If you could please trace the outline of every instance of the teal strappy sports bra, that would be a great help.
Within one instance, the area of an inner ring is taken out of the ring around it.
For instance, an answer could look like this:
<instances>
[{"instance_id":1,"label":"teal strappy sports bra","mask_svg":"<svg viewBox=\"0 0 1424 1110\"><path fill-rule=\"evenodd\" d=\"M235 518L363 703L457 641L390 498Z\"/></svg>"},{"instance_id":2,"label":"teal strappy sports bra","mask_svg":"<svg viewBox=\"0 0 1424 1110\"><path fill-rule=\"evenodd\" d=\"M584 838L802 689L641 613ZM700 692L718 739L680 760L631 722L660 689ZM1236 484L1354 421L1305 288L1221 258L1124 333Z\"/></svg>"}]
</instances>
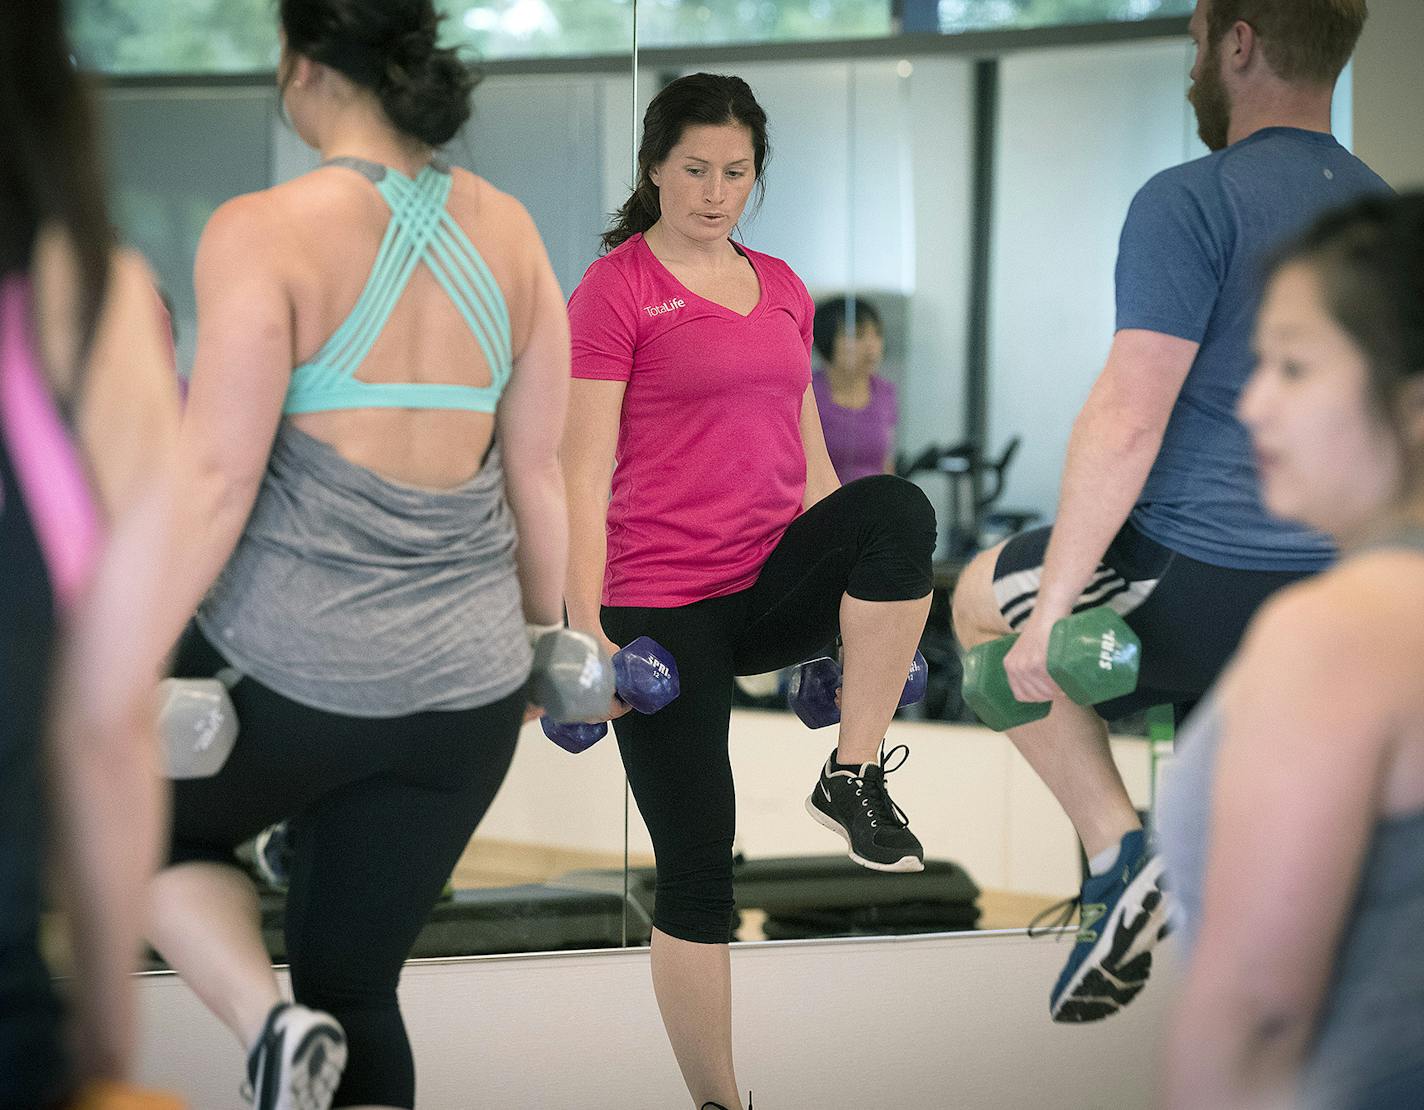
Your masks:
<instances>
[{"instance_id":1,"label":"teal strappy sports bra","mask_svg":"<svg viewBox=\"0 0 1424 1110\"><path fill-rule=\"evenodd\" d=\"M492 272L445 206L453 182L448 167L433 162L412 179L389 167L356 158L336 158L324 164L350 167L370 179L392 212L368 281L350 314L313 358L294 369L282 411L287 414L371 407L398 407L465 410L492 414L512 371L511 329L507 305ZM355 374L371 350L418 264L424 263L460 311L480 346L491 372L491 385L483 387L434 383L375 383L358 380Z\"/></svg>"}]
</instances>

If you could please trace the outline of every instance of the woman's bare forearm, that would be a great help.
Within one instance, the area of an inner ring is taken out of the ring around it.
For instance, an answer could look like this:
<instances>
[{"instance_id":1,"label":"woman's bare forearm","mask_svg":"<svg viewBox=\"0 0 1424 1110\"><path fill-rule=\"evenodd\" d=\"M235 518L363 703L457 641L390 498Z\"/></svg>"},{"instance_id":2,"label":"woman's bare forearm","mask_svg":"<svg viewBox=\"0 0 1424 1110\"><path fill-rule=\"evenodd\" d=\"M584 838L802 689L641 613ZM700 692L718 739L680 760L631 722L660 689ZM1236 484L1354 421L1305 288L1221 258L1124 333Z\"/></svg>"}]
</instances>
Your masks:
<instances>
[{"instance_id":1,"label":"woman's bare forearm","mask_svg":"<svg viewBox=\"0 0 1424 1110\"><path fill-rule=\"evenodd\" d=\"M116 524L89 590L66 624L57 655L48 738L52 826L60 888L71 927L74 966L77 1063L84 1078L126 1076L135 1047L133 973L138 965L145 922L148 880L158 866L168 809L156 721L156 688L166 657L166 644L148 620L167 585L152 551L169 510L166 490L156 490Z\"/></svg>"},{"instance_id":2,"label":"woman's bare forearm","mask_svg":"<svg viewBox=\"0 0 1424 1110\"><path fill-rule=\"evenodd\" d=\"M526 621L540 626L562 622L562 600L568 562L569 528L562 475L556 458L551 455L547 464L533 471L523 470L506 475L506 492L515 520L519 538L516 560Z\"/></svg>"},{"instance_id":3,"label":"woman's bare forearm","mask_svg":"<svg viewBox=\"0 0 1424 1110\"><path fill-rule=\"evenodd\" d=\"M577 492L572 488L569 493L570 549L567 583L565 597L571 627L602 637L601 601L606 562L606 499L590 491Z\"/></svg>"}]
</instances>

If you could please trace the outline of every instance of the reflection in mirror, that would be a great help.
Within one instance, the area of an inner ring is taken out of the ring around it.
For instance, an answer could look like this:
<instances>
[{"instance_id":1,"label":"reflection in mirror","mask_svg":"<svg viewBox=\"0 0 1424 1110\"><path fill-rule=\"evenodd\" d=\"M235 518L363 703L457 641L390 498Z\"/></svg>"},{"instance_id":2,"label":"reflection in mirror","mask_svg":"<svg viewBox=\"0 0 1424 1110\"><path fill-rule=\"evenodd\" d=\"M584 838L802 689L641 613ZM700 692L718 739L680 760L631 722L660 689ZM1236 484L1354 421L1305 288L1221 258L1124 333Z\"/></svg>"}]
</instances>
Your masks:
<instances>
[{"instance_id":1,"label":"reflection in mirror","mask_svg":"<svg viewBox=\"0 0 1424 1110\"><path fill-rule=\"evenodd\" d=\"M828 44L813 57L698 58L694 50L641 55L641 107L674 75L702 70L743 76L768 111L772 150L764 203L741 222L745 245L785 259L826 311L828 340L814 357L822 383L824 433L845 435L844 453L873 468L881 441L857 442L856 414L872 408L866 370L890 385L898 402L890 462L923 486L940 516L933 606L922 645L930 669L927 697L897 715L886 745L909 744L913 758L890 774L893 793L924 844L928 869L920 875L877 875L849 864L839 844L804 815L805 769L824 759L835 730L811 732L785 710L792 671L740 678L729 743L737 786L739 939L1017 927L1078 886L1080 860L1072 829L1011 745L976 724L959 695L959 651L950 631L949 602L957 572L974 552L1053 512L1067 432L1111 340L1115 236L1132 194L1154 171L1196 154L1185 92L1190 57L1183 27L1174 23L1129 41L1094 42L1099 31L986 60L946 51L874 56ZM1155 759L1149 744L1128 734L1113 747L1134 800L1145 806ZM647 907L653 903L651 871L634 871L630 889ZM975 327L983 355L980 413L973 413ZM645 852L652 846L635 810L629 848ZM847 299L868 307L851 329Z\"/></svg>"},{"instance_id":2,"label":"reflection in mirror","mask_svg":"<svg viewBox=\"0 0 1424 1110\"><path fill-rule=\"evenodd\" d=\"M553 746L534 723L525 726L503 786L452 873L450 884L412 950L417 957L619 946L623 942L624 788L622 769L612 740L576 757ZM129 77L112 80L103 91L115 209L123 233L151 262L173 307L181 372L192 366L197 326L192 274L198 237L215 209L229 198L291 180L316 168L319 158L276 113L275 81L269 73L247 77ZM577 17L598 36L580 40L571 26L564 53L596 48L602 55L572 65L540 59L489 62L473 98L473 116L442 152L452 165L473 171L522 202L535 222L565 296L595 255L605 215L626 181L631 154L631 6L612 0L599 4L580 1ZM274 958L284 959L285 873L291 862L291 829L278 826L238 852L262 887L265 939ZM563 875L599 873L598 883L564 884ZM140 67L152 73L165 59L145 55ZM261 26L271 32L271 6L261 3ZM130 57L139 47L118 42L115 57ZM226 68L202 54L197 63L218 68ZM272 62L267 52L247 68Z\"/></svg>"},{"instance_id":3,"label":"reflection in mirror","mask_svg":"<svg viewBox=\"0 0 1424 1110\"><path fill-rule=\"evenodd\" d=\"M1176 28L1166 40L1043 47L985 61L951 50L898 53L829 44L808 53L699 60L693 46L644 56L637 115L668 76L696 70L738 73L747 79L770 114L773 152L764 204L742 223L746 245L786 260L819 302L873 305L883 349L875 374L895 389L893 460L925 489L941 518L934 599L923 649L930 664L927 697L892 724L889 744L910 743L914 757L891 781L931 860L955 862L935 894L905 878L849 871L834 839L803 814L806 769L825 759L831 729L812 733L784 711L786 673L742 681L731 739L738 794L742 938L967 926L1025 923L1029 906L1075 886L1076 847L1046 795L999 738L934 722L964 720L946 608L961 544L989 543L1003 524L964 511L984 490L962 476L966 442L993 463L1018 438L999 507L1012 514L1051 516L1066 433L1111 337L1111 270L1116 230L1131 194L1152 172L1194 151L1184 90L1188 53ZM604 58L541 62L533 54L611 53L630 44L630 3L550 5L565 36L558 47L548 24L519 22L526 5L444 3L467 41L497 56L531 55L528 62L494 62L475 96L475 117L448 149L449 158L523 200L536 221L566 295L598 254L598 236L629 185L631 79L625 65ZM651 905L651 842L635 811L629 844L634 907L622 912L625 789L613 741L571 757L526 727L511 773L454 876L457 891L486 890L479 927L431 930L424 953L585 946L647 940ZM117 216L127 236L150 257L173 304L181 368L191 364L195 321L190 269L198 232L219 202L309 170L315 158L275 116L271 81L193 79L182 82L128 78L105 92ZM639 31L656 44L770 41L790 37L792 23L741 23L720 6L660 5ZM813 32L820 38L888 35L884 4L807 6L840 21ZM987 419L974 427L970 357L976 295L984 299ZM815 356L829 393L853 419L862 393L830 381L837 342L832 328L829 359ZM110 69L154 71L164 66L128 43L104 56ZM1146 797L1145 749L1127 740L1118 752L1132 787ZM233 35L258 62L203 61L218 70L270 63L270 41ZM827 877L771 861L818 857L846 866ZM993 173L976 187L976 151L987 126ZM983 67L993 67L997 92L986 124ZM834 897L796 894L796 888L848 890L833 920ZM974 246L979 229L990 228L986 265L976 266ZM919 920L897 905L927 903ZM971 882L989 892L972 905ZM1139 90L1129 105L1113 90Z\"/></svg>"},{"instance_id":4,"label":"reflection in mirror","mask_svg":"<svg viewBox=\"0 0 1424 1110\"><path fill-rule=\"evenodd\" d=\"M673 76L701 68L746 79L768 115L772 151L762 203L743 218L737 238L748 247L786 260L818 305L813 380L830 458L863 468L841 480L893 469L896 457L961 435L971 212L972 64L953 56L854 58L827 47L822 58L731 63L676 56L677 68L644 68L640 86L644 105ZM897 755L888 759L891 789L925 846L926 871L906 874L875 873L848 860L841 840L808 818L804 805L812 774L835 744L835 728L811 730L784 710L793 670L740 678L729 743L738 793L735 883L739 940L973 929L980 919L976 882L956 860L961 838L947 830L934 779L955 771L933 726L895 723L886 747L909 741L915 758L900 770ZM629 887L649 907L654 901L651 872L636 871ZM635 819L629 847L651 847L645 827ZM862 434L875 436L869 449L857 441Z\"/></svg>"}]
</instances>

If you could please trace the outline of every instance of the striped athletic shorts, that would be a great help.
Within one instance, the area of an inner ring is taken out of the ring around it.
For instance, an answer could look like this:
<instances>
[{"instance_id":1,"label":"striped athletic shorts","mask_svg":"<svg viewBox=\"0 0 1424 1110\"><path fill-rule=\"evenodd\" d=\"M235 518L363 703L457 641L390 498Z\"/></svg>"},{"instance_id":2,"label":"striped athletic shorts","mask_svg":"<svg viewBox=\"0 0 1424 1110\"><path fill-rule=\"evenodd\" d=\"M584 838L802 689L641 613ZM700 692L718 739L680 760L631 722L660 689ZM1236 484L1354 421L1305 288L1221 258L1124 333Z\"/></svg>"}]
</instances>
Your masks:
<instances>
[{"instance_id":1,"label":"striped athletic shorts","mask_svg":"<svg viewBox=\"0 0 1424 1110\"><path fill-rule=\"evenodd\" d=\"M1111 543L1073 611L1105 605L1119 613L1142 641L1142 666L1137 691L1094 707L1105 720L1116 720L1155 705L1173 704L1179 722L1213 683L1234 652L1253 613L1270 594L1311 572L1246 570L1220 567L1200 562L1155 542L1127 523ZM1018 534L1006 542L995 565L993 590L998 607L1013 629L1018 629L1033 611L1052 526L1045 526Z\"/></svg>"}]
</instances>

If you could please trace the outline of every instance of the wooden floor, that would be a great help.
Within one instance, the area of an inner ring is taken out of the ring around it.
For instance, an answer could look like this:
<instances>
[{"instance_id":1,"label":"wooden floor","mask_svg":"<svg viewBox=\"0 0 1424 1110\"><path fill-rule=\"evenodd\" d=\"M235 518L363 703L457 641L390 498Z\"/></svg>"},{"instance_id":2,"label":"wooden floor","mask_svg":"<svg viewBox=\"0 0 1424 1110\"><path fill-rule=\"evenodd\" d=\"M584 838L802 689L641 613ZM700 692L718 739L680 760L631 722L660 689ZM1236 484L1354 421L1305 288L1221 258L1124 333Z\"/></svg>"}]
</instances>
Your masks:
<instances>
[{"instance_id":1,"label":"wooden floor","mask_svg":"<svg viewBox=\"0 0 1424 1110\"><path fill-rule=\"evenodd\" d=\"M981 912L979 929L1004 929L1028 927L1039 914L1062 901L1062 897L987 890L981 892L980 902Z\"/></svg>"},{"instance_id":2,"label":"wooden floor","mask_svg":"<svg viewBox=\"0 0 1424 1110\"><path fill-rule=\"evenodd\" d=\"M501 841L477 837L470 844L455 870L452 881L456 889L491 887L543 882L573 870L622 868L625 860L621 854L598 853ZM980 930L1025 928L1041 912L1060 901L1061 897L985 890L980 895ZM743 924L738 936L742 940L762 940L761 925L764 915L759 910L743 911ZM633 854L627 862L633 867L653 866L652 856Z\"/></svg>"},{"instance_id":3,"label":"wooden floor","mask_svg":"<svg viewBox=\"0 0 1424 1110\"><path fill-rule=\"evenodd\" d=\"M619 868L624 866L624 855L527 844L476 837L470 843L457 865L452 877L453 885L459 889L506 886L527 883L541 883L572 870ZM653 857L634 854L627 859L630 867L653 866Z\"/></svg>"}]
</instances>

